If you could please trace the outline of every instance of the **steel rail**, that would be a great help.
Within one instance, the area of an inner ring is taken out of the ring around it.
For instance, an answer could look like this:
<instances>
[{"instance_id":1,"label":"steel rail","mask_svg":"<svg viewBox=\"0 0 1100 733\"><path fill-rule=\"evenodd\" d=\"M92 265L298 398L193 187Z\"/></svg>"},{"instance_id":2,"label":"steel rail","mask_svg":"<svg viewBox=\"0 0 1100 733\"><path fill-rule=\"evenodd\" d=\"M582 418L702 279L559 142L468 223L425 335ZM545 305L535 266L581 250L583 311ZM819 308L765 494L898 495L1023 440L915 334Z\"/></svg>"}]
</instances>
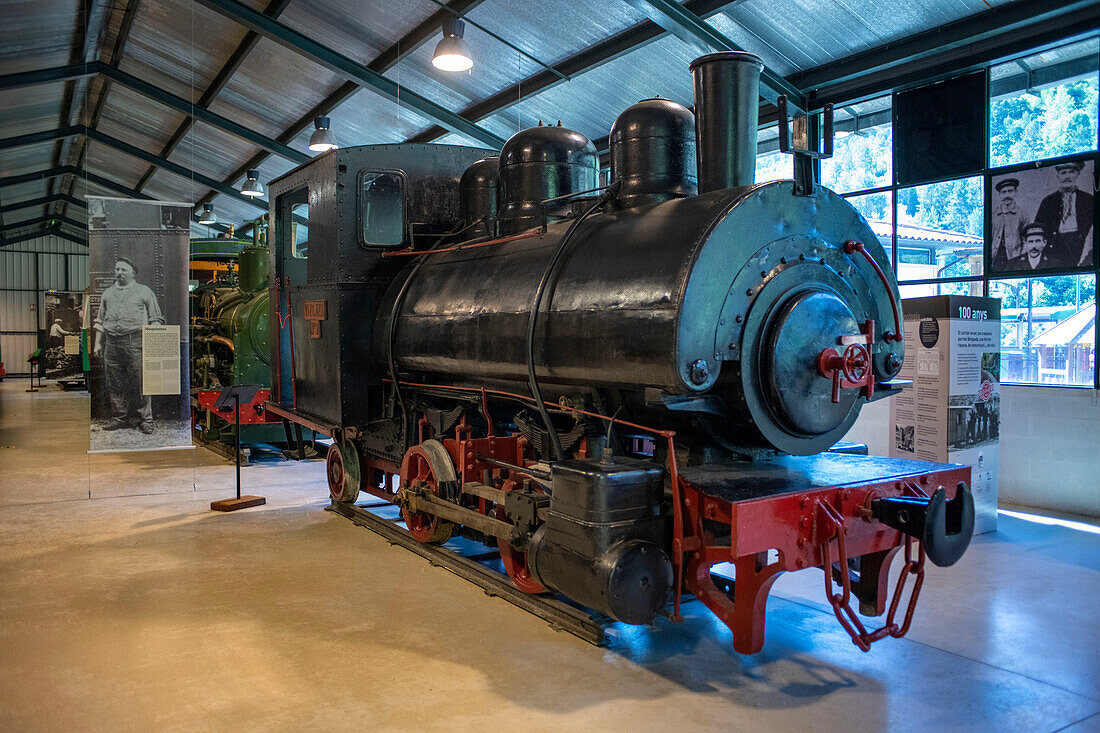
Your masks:
<instances>
[{"instance_id":1,"label":"steel rail","mask_svg":"<svg viewBox=\"0 0 1100 733\"><path fill-rule=\"evenodd\" d=\"M582 610L552 597L528 594L518 589L506 576L454 551L442 546L423 544L413 538L407 531L355 504L335 502L324 508L349 519L355 524L373 531L389 542L411 551L432 563L482 588L487 595L499 597L545 620L556 630L566 631L596 646L602 646L606 643L604 631L606 623Z\"/></svg>"}]
</instances>

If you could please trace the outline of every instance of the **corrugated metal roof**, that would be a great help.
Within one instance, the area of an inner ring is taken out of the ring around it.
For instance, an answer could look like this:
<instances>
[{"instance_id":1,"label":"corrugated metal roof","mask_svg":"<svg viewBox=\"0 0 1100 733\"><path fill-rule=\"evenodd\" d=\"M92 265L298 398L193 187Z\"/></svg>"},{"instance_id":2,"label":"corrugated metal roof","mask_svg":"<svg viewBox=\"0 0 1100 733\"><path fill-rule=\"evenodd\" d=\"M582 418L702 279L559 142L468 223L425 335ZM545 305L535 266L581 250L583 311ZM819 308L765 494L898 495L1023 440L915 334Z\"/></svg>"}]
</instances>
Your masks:
<instances>
[{"instance_id":1,"label":"corrugated metal roof","mask_svg":"<svg viewBox=\"0 0 1100 733\"><path fill-rule=\"evenodd\" d=\"M4 69L4 73L14 73L64 65L72 62L74 36L77 26L77 16L74 0L8 0L3 3L3 42L0 46L0 68Z\"/></svg>"},{"instance_id":2,"label":"corrugated metal roof","mask_svg":"<svg viewBox=\"0 0 1100 733\"><path fill-rule=\"evenodd\" d=\"M434 37L386 73L387 77L450 109L461 110L472 102L492 95L544 69L538 62L551 65L577 53L591 45L645 19L626 3L579 4L574 0L543 0L538 3L518 3L501 0L486 0L464 15L468 20L507 40L530 57L495 38L485 31L468 24L464 35L475 57L475 67L468 72L458 73L439 71L431 63L436 44L441 35ZM538 33L524 31L537 27Z\"/></svg>"},{"instance_id":3,"label":"corrugated metal roof","mask_svg":"<svg viewBox=\"0 0 1100 733\"><path fill-rule=\"evenodd\" d=\"M169 160L204 175L221 180L258 150L256 146L238 137L219 130L200 122L194 123L169 157Z\"/></svg>"},{"instance_id":4,"label":"corrugated metal roof","mask_svg":"<svg viewBox=\"0 0 1100 733\"><path fill-rule=\"evenodd\" d=\"M331 117L332 131L338 143L344 146L399 142L430 125L430 121L407 107L388 100L373 92L362 90L349 97ZM289 144L293 147L309 153L307 145L314 129L311 125Z\"/></svg>"},{"instance_id":5,"label":"corrugated metal roof","mask_svg":"<svg viewBox=\"0 0 1100 733\"><path fill-rule=\"evenodd\" d=\"M152 103L141 95L121 85L115 84L112 88L102 111L98 127L104 133L125 141L151 152L159 153L171 132L184 120L184 115L160 104Z\"/></svg>"},{"instance_id":6,"label":"corrugated metal roof","mask_svg":"<svg viewBox=\"0 0 1100 733\"><path fill-rule=\"evenodd\" d=\"M194 101L213 79L225 58L244 36L246 29L239 25L226 22L221 16L190 0L158 0L138 3L137 12L119 66L122 70L148 80L185 99Z\"/></svg>"},{"instance_id":7,"label":"corrugated metal roof","mask_svg":"<svg viewBox=\"0 0 1100 733\"><path fill-rule=\"evenodd\" d=\"M281 22L314 39L322 40L330 48L361 63L369 62L412 28L438 10L438 6L428 0L404 0L397 2L390 0L298 0L289 5L280 18Z\"/></svg>"},{"instance_id":8,"label":"corrugated metal roof","mask_svg":"<svg viewBox=\"0 0 1100 733\"><path fill-rule=\"evenodd\" d=\"M0 90L0 137L8 137L61 127L60 116L61 101L64 97L66 82L54 82L36 86L14 89Z\"/></svg>"},{"instance_id":9,"label":"corrugated metal roof","mask_svg":"<svg viewBox=\"0 0 1100 733\"><path fill-rule=\"evenodd\" d=\"M627 2L595 3L572 0L482 0L467 12L466 38L476 58L469 74L446 74L430 65L438 31L385 72L386 77L456 113L544 70L539 63L473 25L478 24L551 66L643 21L643 16ZM709 18L711 25L785 75L805 71L1010 2L1006 0L832 0L737 0ZM92 9L103 16L99 58L185 99L197 101L247 33L244 27L192 0L100 0ZM605 137L617 115L630 104L657 95L691 105L691 79L687 66L699 51L667 33L608 62L494 111L477 124L503 138L541 119L552 124L558 120L594 139ZM265 37L252 49L211 104L211 110L267 137L278 138L346 82L342 76ZM366 65L441 9L431 0L290 0L278 21ZM78 0L9 0L4 3L4 40L0 50L0 75L79 62L83 33ZM125 87L96 78L88 84L88 105L78 98L73 110L83 109L86 123L99 108L98 130L157 155L186 116ZM371 91L362 89L346 98L332 113L334 134L343 146L404 140L434 126L433 119ZM85 82L54 82L0 92L0 139L68 125L68 96ZM170 161L223 181L262 149L205 123L196 123L170 155ZM0 177L75 163L80 137L0 151ZM92 143L86 158L89 171L133 188L149 168L148 163ZM993 69L994 78L1090 56L1095 59L1100 44L1095 38ZM208 195L206 188L159 169L144 188L148 195L176 200L197 200ZM0 203L24 200L68 188L69 177L54 182L36 181L0 189ZM253 218L259 211L233 198L219 195L213 199L222 221ZM888 110L889 97L836 109L838 121ZM259 166L263 182L283 174L295 164L269 155ZM288 143L305 153L311 128ZM440 142L480 145L462 135L448 134ZM245 0L248 6L263 11L271 0ZM759 132L761 141L775 137L775 127ZM91 193L119 195L94 185L86 186ZM124 48L119 59L111 59L117 43ZM99 104L100 90L110 88L105 103ZM126 22L129 7L137 7L131 23Z\"/></svg>"},{"instance_id":10,"label":"corrugated metal roof","mask_svg":"<svg viewBox=\"0 0 1100 733\"><path fill-rule=\"evenodd\" d=\"M211 105L212 110L248 127L271 137L277 136L342 83L344 79L269 39L261 39L215 101Z\"/></svg>"},{"instance_id":11,"label":"corrugated metal roof","mask_svg":"<svg viewBox=\"0 0 1100 733\"><path fill-rule=\"evenodd\" d=\"M690 106L692 102L692 78L687 66L696 54L678 38L668 36L598 67L567 82L559 84L486 119L480 124L505 138L519 129L536 124L539 119L551 125L561 120L564 126L575 130L593 139L607 136L616 117L628 106L656 95Z\"/></svg>"}]
</instances>

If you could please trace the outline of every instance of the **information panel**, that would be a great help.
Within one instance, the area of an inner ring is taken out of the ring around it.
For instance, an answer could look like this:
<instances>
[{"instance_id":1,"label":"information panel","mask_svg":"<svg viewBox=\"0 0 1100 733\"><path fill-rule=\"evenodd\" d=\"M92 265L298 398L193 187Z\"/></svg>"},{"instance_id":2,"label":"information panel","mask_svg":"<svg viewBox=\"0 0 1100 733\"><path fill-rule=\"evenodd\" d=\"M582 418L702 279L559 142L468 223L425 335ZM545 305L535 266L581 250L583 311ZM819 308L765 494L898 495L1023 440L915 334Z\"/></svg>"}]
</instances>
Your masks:
<instances>
[{"instance_id":1,"label":"information panel","mask_svg":"<svg viewBox=\"0 0 1100 733\"><path fill-rule=\"evenodd\" d=\"M965 296L933 296L903 300L905 323L905 360L899 377L913 380L913 386L891 399L891 419L895 432L890 455L896 457L964 464L972 467L971 488L974 496L976 513L975 532L980 533L996 530L998 447L1000 408L1000 300Z\"/></svg>"}]
</instances>

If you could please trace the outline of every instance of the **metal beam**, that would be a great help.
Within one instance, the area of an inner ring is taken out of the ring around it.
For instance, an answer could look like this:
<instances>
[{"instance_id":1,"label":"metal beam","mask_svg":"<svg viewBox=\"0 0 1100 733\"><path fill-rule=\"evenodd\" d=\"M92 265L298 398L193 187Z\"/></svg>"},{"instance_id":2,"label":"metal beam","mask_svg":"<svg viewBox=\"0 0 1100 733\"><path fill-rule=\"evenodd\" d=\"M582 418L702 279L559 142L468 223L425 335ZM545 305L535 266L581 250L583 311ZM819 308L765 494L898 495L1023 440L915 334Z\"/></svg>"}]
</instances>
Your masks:
<instances>
[{"instance_id":1,"label":"metal beam","mask_svg":"<svg viewBox=\"0 0 1100 733\"><path fill-rule=\"evenodd\" d=\"M53 215L42 215L34 218L17 222L11 222L3 227L0 231L8 231L44 223L54 222L65 223L80 228L87 228L87 222L79 222L63 216Z\"/></svg>"},{"instance_id":2,"label":"metal beam","mask_svg":"<svg viewBox=\"0 0 1100 733\"><path fill-rule=\"evenodd\" d=\"M267 212L268 206L265 201L258 201L242 194L238 190L219 181L199 173L118 139L94 129L89 129L85 134L92 140L102 143L118 151L137 158L182 177L201 184L217 191L222 194L263 211Z\"/></svg>"},{"instance_id":3,"label":"metal beam","mask_svg":"<svg viewBox=\"0 0 1100 733\"><path fill-rule=\"evenodd\" d=\"M55 202L63 201L71 205L86 208L86 202L68 194L56 193L41 197L25 201L0 206L0 214L8 213L14 211L26 208L48 205Z\"/></svg>"},{"instance_id":4,"label":"metal beam","mask_svg":"<svg viewBox=\"0 0 1100 733\"><path fill-rule=\"evenodd\" d=\"M1010 76L990 80L990 97L994 98L1021 91L1030 90L1061 83L1067 79L1096 74L1097 64L1095 53L1090 55L1046 66Z\"/></svg>"},{"instance_id":5,"label":"metal beam","mask_svg":"<svg viewBox=\"0 0 1100 733\"><path fill-rule=\"evenodd\" d=\"M47 230L47 235L52 235L70 242L87 247L88 247L88 243L87 239L80 238L60 228L57 228L52 230Z\"/></svg>"},{"instance_id":6,"label":"metal beam","mask_svg":"<svg viewBox=\"0 0 1100 733\"><path fill-rule=\"evenodd\" d=\"M26 146L42 142L61 139L84 133L84 126L72 125L51 130L42 131L0 139L0 150Z\"/></svg>"},{"instance_id":7,"label":"metal beam","mask_svg":"<svg viewBox=\"0 0 1100 733\"><path fill-rule=\"evenodd\" d=\"M745 50L675 0L625 0L652 21L702 53ZM805 109L805 96L800 89L775 72L765 67L762 73L760 85L761 96L773 105L779 95L786 95L790 106Z\"/></svg>"},{"instance_id":8,"label":"metal beam","mask_svg":"<svg viewBox=\"0 0 1100 733\"><path fill-rule=\"evenodd\" d=\"M950 45L943 50L892 64L855 78L849 78L845 69L835 70L839 82L830 84L831 77L815 77L822 80L822 86L810 95L812 109L818 109L827 103L853 102L890 92L908 85L927 82L986 67L991 63L1031 54L1044 47L1086 37L1100 28L1100 4L1092 3L1079 8L1080 3L1074 3L1076 9L1057 15L1043 17L1033 23L1016 27L991 35L981 32L982 26L976 27L978 38Z\"/></svg>"},{"instance_id":9,"label":"metal beam","mask_svg":"<svg viewBox=\"0 0 1100 733\"><path fill-rule=\"evenodd\" d=\"M109 58L109 67L118 68L132 28L134 19L140 4L140 0L126 0L126 4L122 11L122 15ZM110 79L103 79L95 105L86 124L90 127L97 126L111 90L111 83ZM83 144L79 144L74 154L70 151L69 163L78 167L83 166L87 152L86 139ZM69 180L68 193L72 194L75 189L76 184L75 180ZM87 112L90 95L86 93L85 100L85 107L81 115ZM59 204L60 213L64 213L67 209L67 204ZM85 63L94 60L85 56Z\"/></svg>"},{"instance_id":10,"label":"metal beam","mask_svg":"<svg viewBox=\"0 0 1100 733\"><path fill-rule=\"evenodd\" d=\"M0 188L28 182L47 179L68 174L76 176L78 180L85 180L123 195L145 200L153 200L151 197L81 168L69 165L64 165L31 173L5 177L0 177Z\"/></svg>"},{"instance_id":11,"label":"metal beam","mask_svg":"<svg viewBox=\"0 0 1100 733\"><path fill-rule=\"evenodd\" d=\"M940 54L966 47L984 38L995 35L1000 36L1021 28L1033 28L1038 24L1088 8L1096 9L1095 0L1073 0L1066 2L1053 3L1048 0L1017 0L938 27L906 37L791 76L790 82L807 92L843 82L864 79L872 71L910 61L929 54Z\"/></svg>"},{"instance_id":12,"label":"metal beam","mask_svg":"<svg viewBox=\"0 0 1100 733\"><path fill-rule=\"evenodd\" d=\"M230 134L234 135L298 164L307 162L311 157L205 108L191 103L169 92L130 74L103 64L99 64L100 71L111 80L129 88L153 100Z\"/></svg>"},{"instance_id":13,"label":"metal beam","mask_svg":"<svg viewBox=\"0 0 1100 733\"><path fill-rule=\"evenodd\" d=\"M400 86L392 80L241 3L236 0L195 0L200 4L273 40L346 78L391 100L397 101L451 131L471 138L493 148L498 148L504 143L503 139L422 96Z\"/></svg>"},{"instance_id":14,"label":"metal beam","mask_svg":"<svg viewBox=\"0 0 1100 733\"><path fill-rule=\"evenodd\" d=\"M0 140L0 149L4 149L31 144L45 140L64 138L79 135L84 135L117 151L140 159L153 165L216 190L220 193L264 211L268 210L266 202L255 200L242 194L237 190L216 180L94 129L87 129L82 126L70 126L50 131L39 132Z\"/></svg>"},{"instance_id":15,"label":"metal beam","mask_svg":"<svg viewBox=\"0 0 1100 733\"><path fill-rule=\"evenodd\" d=\"M249 30L198 100L197 104L202 107L209 107L260 40L260 35ZM169 139L160 152L160 157L166 160L193 125L192 117L186 117ZM272 0L262 12L273 18L278 18L292 0ZM157 170L156 166L150 166L139 180L135 187L138 191L142 190Z\"/></svg>"},{"instance_id":16,"label":"metal beam","mask_svg":"<svg viewBox=\"0 0 1100 733\"><path fill-rule=\"evenodd\" d=\"M71 173L77 174L81 170L73 166L56 166L51 168L35 172L4 177L0 177L0 188L34 181L43 180Z\"/></svg>"},{"instance_id":17,"label":"metal beam","mask_svg":"<svg viewBox=\"0 0 1100 733\"><path fill-rule=\"evenodd\" d=\"M0 248L9 245L17 244L26 241L49 235L53 231L43 228L21 234L10 238L0 235Z\"/></svg>"},{"instance_id":18,"label":"metal beam","mask_svg":"<svg viewBox=\"0 0 1100 733\"><path fill-rule=\"evenodd\" d=\"M368 68L379 74L383 74L436 35L439 31L444 17L450 16L452 12L468 12L485 0L452 0L448 5L449 10L441 10L434 13L403 36L368 64ZM354 82L346 82L301 117L275 139L286 144L311 127L316 117L327 114L339 104L362 88ZM260 151L230 174L223 182L229 184L236 183L248 170L256 168L269 156L266 152ZM213 191L199 199L197 206L210 202L215 196Z\"/></svg>"},{"instance_id":19,"label":"metal beam","mask_svg":"<svg viewBox=\"0 0 1100 733\"><path fill-rule=\"evenodd\" d=\"M556 68L569 77L575 77L637 49L665 35L667 31L652 21L643 21L603 40L556 64ZM559 77L547 71L540 71L503 90L470 105L460 112L461 116L472 121L477 121L516 104L522 100L562 83ZM708 17L742 0L688 0L683 7L702 17ZM442 137L448 132L440 127L432 127L409 138L407 142L426 143Z\"/></svg>"},{"instance_id":20,"label":"metal beam","mask_svg":"<svg viewBox=\"0 0 1100 733\"><path fill-rule=\"evenodd\" d=\"M82 64L77 64L9 74L0 76L0 90L26 87L61 81L68 81L95 75L99 73L98 69Z\"/></svg>"}]
</instances>

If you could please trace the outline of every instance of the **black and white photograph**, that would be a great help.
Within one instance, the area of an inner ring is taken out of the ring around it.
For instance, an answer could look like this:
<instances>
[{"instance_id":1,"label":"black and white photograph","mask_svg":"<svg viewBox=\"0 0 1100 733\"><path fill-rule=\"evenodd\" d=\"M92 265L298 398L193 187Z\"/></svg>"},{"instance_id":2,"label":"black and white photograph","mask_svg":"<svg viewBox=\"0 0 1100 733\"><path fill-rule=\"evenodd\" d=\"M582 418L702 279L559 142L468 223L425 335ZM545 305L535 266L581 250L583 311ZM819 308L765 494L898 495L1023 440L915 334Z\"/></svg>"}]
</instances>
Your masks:
<instances>
[{"instance_id":1,"label":"black and white photograph","mask_svg":"<svg viewBox=\"0 0 1100 733\"><path fill-rule=\"evenodd\" d=\"M158 209L181 207L159 202L124 202L108 198L89 199L90 228L89 233L91 295L88 300L89 327L91 414L90 449L94 451L149 449L190 445L190 420L187 389L187 274L188 230L179 228L180 217L164 215ZM165 329L180 333L179 348L150 353L152 343L163 344ZM164 389L164 362L179 364L180 376ZM158 337L148 338L152 330Z\"/></svg>"},{"instance_id":2,"label":"black and white photograph","mask_svg":"<svg viewBox=\"0 0 1100 733\"><path fill-rule=\"evenodd\" d=\"M47 321L45 358L47 379L62 380L83 374L83 358L81 342L83 317L83 292L47 291L44 297Z\"/></svg>"},{"instance_id":3,"label":"black and white photograph","mask_svg":"<svg viewBox=\"0 0 1100 733\"><path fill-rule=\"evenodd\" d=\"M996 443L1000 432L1000 352L982 354L980 385L977 394L952 395L949 402L948 443L949 448L955 451Z\"/></svg>"},{"instance_id":4,"label":"black and white photograph","mask_svg":"<svg viewBox=\"0 0 1100 733\"><path fill-rule=\"evenodd\" d=\"M1037 271L1062 270L1092 266L1095 260L1094 204L1095 168L1093 159L1060 162L1036 168L991 175L991 209L990 270L1000 273L1027 273Z\"/></svg>"},{"instance_id":5,"label":"black and white photograph","mask_svg":"<svg viewBox=\"0 0 1100 733\"><path fill-rule=\"evenodd\" d=\"M895 424L895 447L900 451L911 453L915 452L915 425L905 425Z\"/></svg>"}]
</instances>

